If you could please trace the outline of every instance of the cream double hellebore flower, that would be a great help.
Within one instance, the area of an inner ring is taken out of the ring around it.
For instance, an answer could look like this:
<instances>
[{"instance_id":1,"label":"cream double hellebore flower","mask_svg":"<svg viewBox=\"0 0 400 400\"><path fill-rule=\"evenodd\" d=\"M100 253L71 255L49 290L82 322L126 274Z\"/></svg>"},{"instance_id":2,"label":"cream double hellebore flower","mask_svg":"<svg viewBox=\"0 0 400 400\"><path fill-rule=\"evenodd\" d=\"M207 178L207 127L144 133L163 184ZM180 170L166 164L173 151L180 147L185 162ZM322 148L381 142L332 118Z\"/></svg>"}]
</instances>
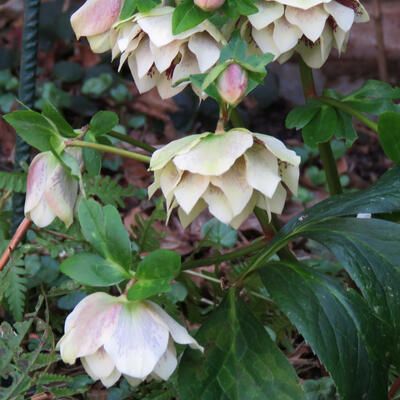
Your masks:
<instances>
[{"instance_id":1,"label":"cream double hellebore flower","mask_svg":"<svg viewBox=\"0 0 400 400\"><path fill-rule=\"evenodd\" d=\"M61 219L68 228L72 223L75 204L78 193L78 181L71 176L52 153L49 151L38 154L33 160L29 168L27 183L27 190L24 210L26 217L30 218L38 227L44 227L50 224L57 217ZM67 149L68 153L76 159L81 164L81 149Z\"/></svg>"},{"instance_id":2,"label":"cream double hellebore flower","mask_svg":"<svg viewBox=\"0 0 400 400\"><path fill-rule=\"evenodd\" d=\"M110 33L111 27L119 18L122 0L87 0L71 17L71 25L78 39L86 36L93 52L98 53L102 53L111 50Z\"/></svg>"},{"instance_id":3,"label":"cream double hellebore flower","mask_svg":"<svg viewBox=\"0 0 400 400\"><path fill-rule=\"evenodd\" d=\"M358 0L260 0L255 4L259 9L258 13L248 16L252 29L251 36L263 53L272 53L282 63L288 60L295 52L299 53L307 65L313 68L320 68L328 58L332 47L336 47L340 53L345 50L353 22L365 22L369 20L368 13Z\"/></svg>"},{"instance_id":4,"label":"cream double hellebore flower","mask_svg":"<svg viewBox=\"0 0 400 400\"><path fill-rule=\"evenodd\" d=\"M186 344L193 348L203 351L202 347L188 334L187 330L170 317L161 307L151 301L129 302L124 295L116 298L105 293L95 293L83 299L75 308L65 321L65 333L57 345L63 361L73 365L78 357L81 361L89 376L95 380L100 379L104 386L109 387L116 383L122 375L126 378L131 385L136 386L147 378L167 380L171 376L177 365L177 358L174 343Z\"/></svg>"},{"instance_id":5,"label":"cream double hellebore flower","mask_svg":"<svg viewBox=\"0 0 400 400\"><path fill-rule=\"evenodd\" d=\"M161 97L166 98L172 97L184 89L187 83L181 84L174 88L173 85L183 79L187 78L192 74L204 73L212 68L219 59L221 46L227 42L213 24L206 20L194 28L173 36L172 29L172 16L174 11L174 7L158 7L147 13L139 13L126 20L114 25L112 34L113 52L113 59L121 54L120 69L127 59L128 64L137 87L140 93L145 93L156 86Z\"/></svg>"},{"instance_id":6,"label":"cream double hellebore flower","mask_svg":"<svg viewBox=\"0 0 400 400\"><path fill-rule=\"evenodd\" d=\"M282 182L296 195L298 186L300 157L293 151L286 148L282 142L271 136L251 132L245 129L236 128L228 132L216 133L206 133L188 136L170 143L154 153L151 159L150 168L155 173L155 181L149 188L150 198L159 187L166 199L169 215L174 207L179 206L178 213L182 225L186 227L208 206L209 210L217 219L236 228L247 218L256 205L270 213L281 213L285 204L286 192Z\"/></svg>"}]
</instances>

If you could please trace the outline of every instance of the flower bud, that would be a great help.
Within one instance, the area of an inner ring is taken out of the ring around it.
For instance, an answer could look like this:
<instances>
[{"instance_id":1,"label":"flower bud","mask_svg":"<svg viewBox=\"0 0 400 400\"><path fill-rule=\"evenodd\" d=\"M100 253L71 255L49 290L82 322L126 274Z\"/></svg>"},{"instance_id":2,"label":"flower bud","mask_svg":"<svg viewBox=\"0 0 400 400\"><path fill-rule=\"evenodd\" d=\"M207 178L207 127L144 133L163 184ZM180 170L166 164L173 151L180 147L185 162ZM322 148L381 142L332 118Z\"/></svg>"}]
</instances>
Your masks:
<instances>
[{"instance_id":1,"label":"flower bud","mask_svg":"<svg viewBox=\"0 0 400 400\"><path fill-rule=\"evenodd\" d=\"M194 0L195 5L205 11L210 11L215 10L221 7L225 2L225 0Z\"/></svg>"},{"instance_id":2,"label":"flower bud","mask_svg":"<svg viewBox=\"0 0 400 400\"><path fill-rule=\"evenodd\" d=\"M217 87L219 94L224 101L230 105L235 106L241 101L245 94L248 86L248 80L247 73L237 64L231 64L221 75L218 79L217 83Z\"/></svg>"}]
</instances>

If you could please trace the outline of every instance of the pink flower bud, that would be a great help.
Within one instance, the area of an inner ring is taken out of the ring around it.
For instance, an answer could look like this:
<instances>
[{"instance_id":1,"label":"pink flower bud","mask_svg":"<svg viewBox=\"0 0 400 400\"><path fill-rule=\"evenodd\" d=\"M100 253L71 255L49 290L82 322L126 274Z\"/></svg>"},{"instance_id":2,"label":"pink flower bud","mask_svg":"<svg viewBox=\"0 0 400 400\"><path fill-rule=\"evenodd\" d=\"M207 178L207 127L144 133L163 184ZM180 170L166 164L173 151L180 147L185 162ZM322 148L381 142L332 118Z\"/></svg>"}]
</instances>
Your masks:
<instances>
[{"instance_id":1,"label":"pink flower bud","mask_svg":"<svg viewBox=\"0 0 400 400\"><path fill-rule=\"evenodd\" d=\"M225 2L225 0L194 0L195 5L205 11L210 11L215 10L221 7Z\"/></svg>"},{"instance_id":2,"label":"pink flower bud","mask_svg":"<svg viewBox=\"0 0 400 400\"><path fill-rule=\"evenodd\" d=\"M220 95L223 100L227 103L231 105L236 106L242 99L246 92L248 85L248 80L247 73L237 64L231 64L221 75L218 79L217 84L217 88Z\"/></svg>"}]
</instances>

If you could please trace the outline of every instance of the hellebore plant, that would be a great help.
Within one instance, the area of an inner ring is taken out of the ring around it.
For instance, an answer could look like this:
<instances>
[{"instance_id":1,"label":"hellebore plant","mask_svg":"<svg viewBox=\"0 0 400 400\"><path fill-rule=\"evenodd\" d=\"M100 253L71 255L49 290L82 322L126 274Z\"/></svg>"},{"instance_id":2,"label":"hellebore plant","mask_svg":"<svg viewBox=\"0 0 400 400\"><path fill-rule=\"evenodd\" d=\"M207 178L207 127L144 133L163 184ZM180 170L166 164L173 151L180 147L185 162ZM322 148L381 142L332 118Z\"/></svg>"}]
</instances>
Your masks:
<instances>
[{"instance_id":1,"label":"hellebore plant","mask_svg":"<svg viewBox=\"0 0 400 400\"><path fill-rule=\"evenodd\" d=\"M65 320L64 334L57 345L64 363L73 364L79 359L88 375L108 388L124 377L133 387L135 399L163 398L185 400L282 400L303 400L320 397L301 369L296 370L286 357L300 336L324 367L330 393L342 400L385 400L394 398L400 381L391 378L400 368L400 279L399 226L400 168L396 165L368 189L344 194L330 143L333 136L351 146L357 138L353 117L377 132L387 156L399 163L400 89L378 81L367 81L361 88L345 96L331 89L318 96L310 67L319 68L325 63L333 47L344 52L354 22L366 22L369 16L358 0L215 0L151 1L87 0L70 19L77 37L86 37L95 52L111 51L112 59L120 57L119 68L128 67L140 93L156 88L162 98L170 98L190 85L201 101L209 96L218 103L220 114L215 131L184 135L158 149L117 132L119 117L111 111L99 111L80 129L74 129L50 103L44 103L41 114L29 109L8 114L4 118L26 142L40 151L30 164L25 205L26 216L0 260L1 271L14 252L19 252L1 275L0 289L25 282L14 270L26 254L38 258L56 250L63 279L40 281L41 291L53 311L52 298L61 294L84 296ZM266 65L274 59L284 62L297 53L306 103L287 114L286 128L300 130L307 146L318 148L330 197L292 217L282 229L276 216L283 212L289 193L298 194L301 158L282 141L264 132L255 134L243 126L237 106L257 85L265 83ZM101 171L100 151L147 163L155 179L148 189L147 208L156 207L152 216L147 219L137 216L129 233L125 227L110 192L123 190L116 184L102 189L96 180ZM182 251L183 255L161 247L169 246L152 224L158 218L168 219L176 212L184 229L202 213L216 217L201 228L205 238ZM12 370L4 373L0 364L0 375L13 377L10 391L23 386L27 392L56 392L50 383L58 379L27 359L19 360L12 347ZM254 212L264 235L247 244L255 234L240 233L242 244L230 252L224 249L234 247L239 226ZM0 326L0 332L16 342L31 328L26 320L14 330ZM32 245L17 247L33 220L37 227ZM110 144L110 137L136 145L147 153L136 153ZM46 248L39 228L46 227L57 217L67 226L64 230L55 224L45 233L51 237ZM181 310L190 327L197 330L195 338L174 319ZM13 292L6 288L4 306L13 313ZM121 383L109 396L129 396ZM49 357L45 332L39 340ZM189 277L210 282L199 288ZM299 260L290 245L294 241L302 256ZM335 258L336 265L324 256L329 250ZM325 248L324 253L315 251L315 242ZM26 275L34 272L27 259ZM0 340L0 354L8 352ZM153 201L159 188L163 196ZM168 218L162 214L165 200ZM34 369L29 372L22 368L29 364ZM88 174L80 179L83 166ZM208 266L206 273L195 268ZM216 250L204 249L215 244ZM63 387L62 397L70 388Z\"/></svg>"}]
</instances>

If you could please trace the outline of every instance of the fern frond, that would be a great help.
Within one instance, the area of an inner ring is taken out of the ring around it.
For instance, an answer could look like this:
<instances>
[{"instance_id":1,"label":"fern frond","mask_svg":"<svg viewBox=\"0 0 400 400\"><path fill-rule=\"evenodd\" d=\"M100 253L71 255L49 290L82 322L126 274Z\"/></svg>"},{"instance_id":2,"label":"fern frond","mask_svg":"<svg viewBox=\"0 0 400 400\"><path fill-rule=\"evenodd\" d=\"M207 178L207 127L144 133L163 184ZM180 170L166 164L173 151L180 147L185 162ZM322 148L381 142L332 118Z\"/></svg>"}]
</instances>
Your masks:
<instances>
[{"instance_id":1,"label":"fern frond","mask_svg":"<svg viewBox=\"0 0 400 400\"><path fill-rule=\"evenodd\" d=\"M100 176L91 177L88 175L84 175L83 178L85 186L86 191L88 195L97 196L105 205L108 204L118 207L118 206L123 208L124 206L123 198L125 198L133 195L133 185L131 184L126 187L121 187L116 180L112 180L109 176L104 177Z\"/></svg>"},{"instance_id":2,"label":"fern frond","mask_svg":"<svg viewBox=\"0 0 400 400\"><path fill-rule=\"evenodd\" d=\"M28 280L25 276L25 269L20 266L14 265L9 271L7 278L6 286L4 294L10 308L10 311L13 317L17 321L21 321L23 318L23 314L25 302L25 297L27 289L27 284Z\"/></svg>"},{"instance_id":3,"label":"fern frond","mask_svg":"<svg viewBox=\"0 0 400 400\"><path fill-rule=\"evenodd\" d=\"M57 382L64 382L62 383L68 382L72 382L73 378L68 376L55 374L51 373L44 373L36 380L37 384L45 385Z\"/></svg>"},{"instance_id":4,"label":"fern frond","mask_svg":"<svg viewBox=\"0 0 400 400\"><path fill-rule=\"evenodd\" d=\"M12 191L20 193L26 193L27 173L12 172L8 172L0 171L0 189L12 190Z\"/></svg>"}]
</instances>

